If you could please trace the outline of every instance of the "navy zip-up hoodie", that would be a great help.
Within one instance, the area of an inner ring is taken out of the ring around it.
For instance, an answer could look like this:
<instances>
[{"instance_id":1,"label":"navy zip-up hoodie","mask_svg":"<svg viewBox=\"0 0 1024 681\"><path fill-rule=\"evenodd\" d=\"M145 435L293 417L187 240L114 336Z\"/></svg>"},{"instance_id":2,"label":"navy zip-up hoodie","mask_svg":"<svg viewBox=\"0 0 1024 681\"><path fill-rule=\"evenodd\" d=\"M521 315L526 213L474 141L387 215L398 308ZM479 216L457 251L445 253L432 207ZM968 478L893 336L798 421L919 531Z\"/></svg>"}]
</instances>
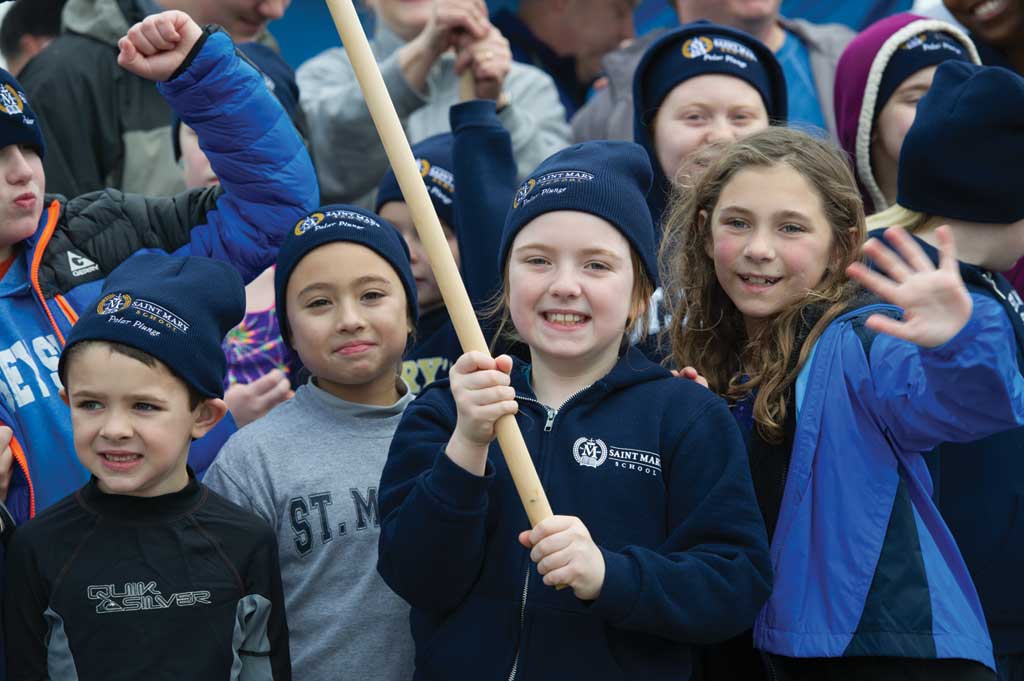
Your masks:
<instances>
[{"instance_id":1,"label":"navy zip-up hoodie","mask_svg":"<svg viewBox=\"0 0 1024 681\"><path fill-rule=\"evenodd\" d=\"M450 122L453 133L453 171L455 176L454 217L461 261L460 270L472 303L480 314L484 304L498 291L501 281L495 262L506 212L516 188L516 170L509 133L502 125L495 111L495 102L488 100L474 100L454 105L450 111ZM402 376L412 392L417 394L430 383L447 377L450 367L463 353L446 307L442 306L421 315L416 330L416 341L403 363ZM493 158L512 159L510 164L490 162Z\"/></svg>"},{"instance_id":2,"label":"navy zip-up hoodie","mask_svg":"<svg viewBox=\"0 0 1024 681\"><path fill-rule=\"evenodd\" d=\"M754 496L743 439L724 401L698 385L675 378L631 347L603 379L574 395L556 410L538 403L529 385L529 366L516 361L511 377L520 408L516 418L555 513L581 517L603 554L607 571L600 597L591 603L546 586L516 536L530 526L497 443L491 444L485 476L474 476L451 461L443 451L456 425L456 408L447 381L435 383L409 406L395 435L379 488L381 533L378 569L387 583L412 605L411 624L416 646L416 679L497 679L680 680L690 677L693 646L724 640L749 627L770 592L770 565L766 533Z\"/></svg>"},{"instance_id":3,"label":"navy zip-up hoodie","mask_svg":"<svg viewBox=\"0 0 1024 681\"><path fill-rule=\"evenodd\" d=\"M1024 652L1024 591L1018 582L1024 569L1024 428L1016 428L970 443L945 443L938 447L928 461L933 480L935 502L955 539L977 589L997 657ZM987 296L1003 306L1014 328L1020 367L1024 366L1024 302L1003 275L960 262L961 275L971 292ZM918 243L937 266L939 260L938 250L917 238ZM875 230L870 235L881 239L885 230Z\"/></svg>"}]
</instances>

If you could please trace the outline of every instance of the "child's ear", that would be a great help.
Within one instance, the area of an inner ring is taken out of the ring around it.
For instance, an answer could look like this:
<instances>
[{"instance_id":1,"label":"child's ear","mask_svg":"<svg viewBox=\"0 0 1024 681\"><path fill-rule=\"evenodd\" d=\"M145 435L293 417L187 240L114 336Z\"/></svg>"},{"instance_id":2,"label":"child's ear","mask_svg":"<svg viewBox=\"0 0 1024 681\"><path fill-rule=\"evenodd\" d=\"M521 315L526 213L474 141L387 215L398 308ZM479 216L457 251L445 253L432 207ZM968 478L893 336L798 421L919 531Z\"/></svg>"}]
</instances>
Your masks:
<instances>
[{"instance_id":1,"label":"child's ear","mask_svg":"<svg viewBox=\"0 0 1024 681\"><path fill-rule=\"evenodd\" d=\"M59 395L60 397L66 405L70 406L68 394L65 387L62 387L59 391Z\"/></svg>"},{"instance_id":2,"label":"child's ear","mask_svg":"<svg viewBox=\"0 0 1024 681\"><path fill-rule=\"evenodd\" d=\"M703 209L699 211L697 218L698 224L698 232L703 232L709 218L708 212ZM704 243L704 247L706 255L713 260L714 257L713 252L713 243L709 233Z\"/></svg>"},{"instance_id":3,"label":"child's ear","mask_svg":"<svg viewBox=\"0 0 1024 681\"><path fill-rule=\"evenodd\" d=\"M218 398L213 398L202 401L196 408L194 412L194 421L191 433L193 439L197 439L203 436L216 426L227 413L228 409L226 402L222 399Z\"/></svg>"}]
</instances>

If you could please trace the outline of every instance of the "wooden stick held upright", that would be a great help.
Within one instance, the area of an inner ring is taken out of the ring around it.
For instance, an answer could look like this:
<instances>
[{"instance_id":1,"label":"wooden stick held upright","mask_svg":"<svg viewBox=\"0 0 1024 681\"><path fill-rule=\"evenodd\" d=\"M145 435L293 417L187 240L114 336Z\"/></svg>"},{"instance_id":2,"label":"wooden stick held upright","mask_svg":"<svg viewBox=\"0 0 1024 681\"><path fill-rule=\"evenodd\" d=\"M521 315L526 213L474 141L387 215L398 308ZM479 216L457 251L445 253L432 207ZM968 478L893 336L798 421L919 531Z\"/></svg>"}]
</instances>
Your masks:
<instances>
[{"instance_id":1,"label":"wooden stick held upright","mask_svg":"<svg viewBox=\"0 0 1024 681\"><path fill-rule=\"evenodd\" d=\"M337 29L390 162L435 276L463 350L489 352L473 308L429 197L407 139L351 0L326 0ZM550 516L552 512L514 416L508 415L496 422L497 438L531 524L535 525Z\"/></svg>"}]
</instances>

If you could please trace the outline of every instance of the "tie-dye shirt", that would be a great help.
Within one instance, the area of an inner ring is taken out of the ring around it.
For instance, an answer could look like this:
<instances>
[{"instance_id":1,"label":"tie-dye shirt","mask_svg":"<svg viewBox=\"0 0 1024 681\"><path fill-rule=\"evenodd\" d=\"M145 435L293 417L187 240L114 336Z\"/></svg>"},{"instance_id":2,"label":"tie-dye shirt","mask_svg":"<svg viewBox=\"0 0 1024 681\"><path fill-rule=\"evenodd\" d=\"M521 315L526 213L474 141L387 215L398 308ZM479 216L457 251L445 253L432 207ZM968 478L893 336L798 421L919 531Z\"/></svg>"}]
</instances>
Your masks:
<instances>
[{"instance_id":1,"label":"tie-dye shirt","mask_svg":"<svg viewBox=\"0 0 1024 681\"><path fill-rule=\"evenodd\" d=\"M225 388L236 383L249 384L275 368L282 370L293 382L301 366L301 362L295 353L282 339L275 307L271 307L265 310L247 313L242 322L228 333L223 344L224 351L228 361L228 369L225 381Z\"/></svg>"}]
</instances>

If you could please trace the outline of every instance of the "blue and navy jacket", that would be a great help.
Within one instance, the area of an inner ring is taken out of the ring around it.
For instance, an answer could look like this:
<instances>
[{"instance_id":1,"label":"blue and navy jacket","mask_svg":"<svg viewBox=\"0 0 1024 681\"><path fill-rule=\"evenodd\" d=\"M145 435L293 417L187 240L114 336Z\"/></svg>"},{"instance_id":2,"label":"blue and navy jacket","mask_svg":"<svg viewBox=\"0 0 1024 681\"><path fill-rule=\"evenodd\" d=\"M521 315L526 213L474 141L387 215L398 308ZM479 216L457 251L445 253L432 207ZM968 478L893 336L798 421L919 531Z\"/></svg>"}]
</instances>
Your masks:
<instances>
[{"instance_id":1,"label":"blue and navy jacket","mask_svg":"<svg viewBox=\"0 0 1024 681\"><path fill-rule=\"evenodd\" d=\"M1024 570L1024 428L1016 428L968 443L946 443L937 448L928 461L934 487L934 498L957 543L979 594L996 656L1024 653L1024 590L1019 587L1019 579ZM1024 302L1005 277L976 266L960 263L961 275L971 291L1002 306L1014 328L1019 368L1024 368ZM934 262L938 263L938 253L932 246L917 240Z\"/></svg>"},{"instance_id":2,"label":"blue and navy jacket","mask_svg":"<svg viewBox=\"0 0 1024 681\"><path fill-rule=\"evenodd\" d=\"M501 276L496 262L505 215L516 187L516 168L509 134L498 119L493 100L475 100L454 105L449 112L453 136L453 170L455 177L454 218L461 262L460 271L471 301L480 316L486 303L499 291ZM416 330L416 341L402 365L402 377L412 392L417 394L433 381L446 378L450 368L463 352L446 307L442 306L421 315ZM495 162L495 159L507 159L509 163Z\"/></svg>"},{"instance_id":3,"label":"blue and navy jacket","mask_svg":"<svg viewBox=\"0 0 1024 681\"><path fill-rule=\"evenodd\" d=\"M865 343L863 320L873 312L900 313L896 307L875 304L846 313L829 325L817 342L795 385L796 421L789 465L770 549L776 584L753 629L756 648L789 657L885 656L920 658L964 658L994 667L992 649L981 605L960 551L932 500L932 483L923 454L943 442L969 442L1024 424L1024 380L1019 373L1013 327L1003 307L989 296L972 292L973 314L966 326L946 344L929 350L880 333Z\"/></svg>"},{"instance_id":4,"label":"blue and navy jacket","mask_svg":"<svg viewBox=\"0 0 1024 681\"><path fill-rule=\"evenodd\" d=\"M546 586L516 536L530 526L497 443L491 445L484 477L472 475L448 459L444 449L456 425L456 408L447 381L435 383L408 407L393 440L379 490L381 533L378 569L387 583L412 605L411 624L416 646L416 679L673 679L689 678L693 645L721 641L748 627L770 591L766 532L755 500L742 436L724 402L697 384L676 379L631 347L606 376L554 409L538 402L529 385L529 366L516 361L511 375L520 409L516 417L554 512L581 517L603 554L606 570L601 596L591 603Z\"/></svg>"},{"instance_id":5,"label":"blue and navy jacket","mask_svg":"<svg viewBox=\"0 0 1024 681\"><path fill-rule=\"evenodd\" d=\"M205 35L173 78L157 86L179 116L197 133L222 186L192 191L168 198L150 198L107 189L70 200L49 196L36 233L20 245L17 259L0 283L0 423L13 428L14 473L7 504L19 523L89 482L89 475L74 453L68 409L58 395L57 359L80 309L95 303L106 275L133 254L148 250L212 257L231 262L248 282L273 263L279 243L289 228L320 202L312 163L291 121L255 70L237 58L230 37L220 32ZM231 419L194 444L189 463L201 472L233 429ZM219 283L210 282L212 295Z\"/></svg>"}]
</instances>

